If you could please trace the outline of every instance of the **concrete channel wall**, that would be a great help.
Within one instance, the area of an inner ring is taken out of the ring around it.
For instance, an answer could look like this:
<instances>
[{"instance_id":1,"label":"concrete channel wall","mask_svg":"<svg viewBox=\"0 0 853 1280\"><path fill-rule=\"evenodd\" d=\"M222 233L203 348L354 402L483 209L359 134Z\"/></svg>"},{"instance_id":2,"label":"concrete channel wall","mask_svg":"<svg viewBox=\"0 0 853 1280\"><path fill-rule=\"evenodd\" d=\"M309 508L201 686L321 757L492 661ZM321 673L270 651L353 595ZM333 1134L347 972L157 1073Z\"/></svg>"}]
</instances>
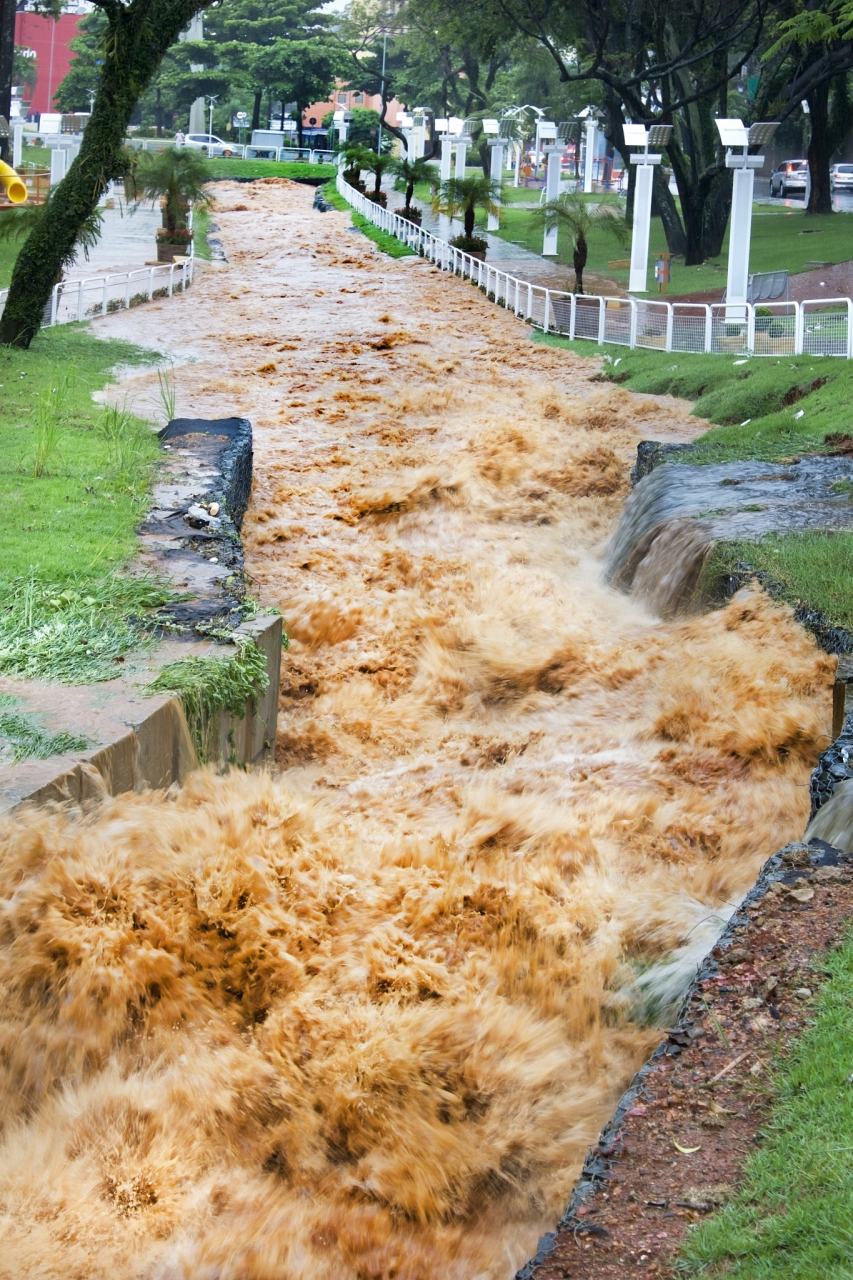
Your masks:
<instances>
[{"instance_id":1,"label":"concrete channel wall","mask_svg":"<svg viewBox=\"0 0 853 1280\"><path fill-rule=\"evenodd\" d=\"M190 658L228 659L235 649L206 637L210 632L250 638L264 654L268 685L247 701L243 718L222 710L212 715L206 736L209 761L215 765L255 765L274 760L282 646L282 618L277 614L264 613L243 622L245 596L242 548L239 532L252 481L252 426L243 419L203 420L177 419L160 434L164 444L163 461L147 517L140 530L138 568L166 577L186 591L186 600L167 608L169 623L164 636L153 648L132 657L115 679L82 687L0 677L0 690L52 730L68 730L87 738L91 748L50 757L0 765L0 813L25 803L84 802L120 793L180 784L199 763L180 697L145 692L165 666Z\"/></svg>"}]
</instances>

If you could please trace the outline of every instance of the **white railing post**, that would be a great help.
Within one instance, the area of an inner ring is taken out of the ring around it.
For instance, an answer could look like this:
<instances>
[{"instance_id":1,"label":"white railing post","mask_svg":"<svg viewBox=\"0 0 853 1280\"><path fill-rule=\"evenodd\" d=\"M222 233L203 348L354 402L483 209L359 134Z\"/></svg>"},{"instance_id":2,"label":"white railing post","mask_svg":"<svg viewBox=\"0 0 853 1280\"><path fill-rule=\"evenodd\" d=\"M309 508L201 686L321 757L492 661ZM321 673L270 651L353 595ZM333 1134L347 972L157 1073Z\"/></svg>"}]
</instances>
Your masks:
<instances>
[{"instance_id":1,"label":"white railing post","mask_svg":"<svg viewBox=\"0 0 853 1280\"><path fill-rule=\"evenodd\" d=\"M750 353L754 353L755 347L755 308L753 304L747 303L747 349Z\"/></svg>"},{"instance_id":2,"label":"white railing post","mask_svg":"<svg viewBox=\"0 0 853 1280\"><path fill-rule=\"evenodd\" d=\"M531 319L533 312L533 287L532 283L528 282L527 287L527 305L526 318Z\"/></svg>"},{"instance_id":3,"label":"white railing post","mask_svg":"<svg viewBox=\"0 0 853 1280\"><path fill-rule=\"evenodd\" d=\"M606 299L600 296L599 303L598 345L603 345L605 341L606 309Z\"/></svg>"},{"instance_id":4,"label":"white railing post","mask_svg":"<svg viewBox=\"0 0 853 1280\"><path fill-rule=\"evenodd\" d=\"M847 319L846 342L846 358L850 359L853 358L853 301L848 296L847 301Z\"/></svg>"},{"instance_id":5,"label":"white railing post","mask_svg":"<svg viewBox=\"0 0 853 1280\"><path fill-rule=\"evenodd\" d=\"M148 300L151 300L153 293L154 268L153 267L149 269L148 278L147 294Z\"/></svg>"},{"instance_id":6,"label":"white railing post","mask_svg":"<svg viewBox=\"0 0 853 1280\"><path fill-rule=\"evenodd\" d=\"M666 321L665 344L665 352L672 352L672 347L674 320L674 304L670 303L666 303Z\"/></svg>"},{"instance_id":7,"label":"white railing post","mask_svg":"<svg viewBox=\"0 0 853 1280\"><path fill-rule=\"evenodd\" d=\"M569 336L570 340L574 340L576 333L577 305L577 295L573 293L571 296L570 317Z\"/></svg>"},{"instance_id":8,"label":"white railing post","mask_svg":"<svg viewBox=\"0 0 853 1280\"><path fill-rule=\"evenodd\" d=\"M629 327L629 348L633 350L636 346L638 319L638 305L636 299L631 298L630 301L630 307L631 313Z\"/></svg>"},{"instance_id":9,"label":"white railing post","mask_svg":"<svg viewBox=\"0 0 853 1280\"><path fill-rule=\"evenodd\" d=\"M82 279L78 283L77 312L77 319L79 323L83 319L84 283Z\"/></svg>"},{"instance_id":10,"label":"white railing post","mask_svg":"<svg viewBox=\"0 0 853 1280\"><path fill-rule=\"evenodd\" d=\"M175 265L173 261L170 265L169 279L168 284L168 295L169 297L173 296L173 289Z\"/></svg>"},{"instance_id":11,"label":"white railing post","mask_svg":"<svg viewBox=\"0 0 853 1280\"><path fill-rule=\"evenodd\" d=\"M704 349L705 353L711 353L713 342L713 315L709 304L705 304L705 320Z\"/></svg>"},{"instance_id":12,"label":"white railing post","mask_svg":"<svg viewBox=\"0 0 853 1280\"><path fill-rule=\"evenodd\" d=\"M544 317L543 332L547 334L549 332L550 312L550 290L546 289L545 292L545 298Z\"/></svg>"},{"instance_id":13,"label":"white railing post","mask_svg":"<svg viewBox=\"0 0 853 1280\"><path fill-rule=\"evenodd\" d=\"M108 293L108 285L110 277L105 275L103 284L102 305L101 314L102 316L107 314Z\"/></svg>"},{"instance_id":14,"label":"white railing post","mask_svg":"<svg viewBox=\"0 0 853 1280\"><path fill-rule=\"evenodd\" d=\"M804 337L804 329L805 317L803 303L795 303L796 308L795 319L795 331L794 354L801 355L803 351Z\"/></svg>"},{"instance_id":15,"label":"white railing post","mask_svg":"<svg viewBox=\"0 0 853 1280\"><path fill-rule=\"evenodd\" d=\"M57 317L59 297L61 288L61 284L57 284L53 286L51 305L51 318L50 322L51 326L56 325L57 321Z\"/></svg>"},{"instance_id":16,"label":"white railing post","mask_svg":"<svg viewBox=\"0 0 853 1280\"><path fill-rule=\"evenodd\" d=\"M130 305L131 272L126 273L125 292L125 309L129 309Z\"/></svg>"}]
</instances>

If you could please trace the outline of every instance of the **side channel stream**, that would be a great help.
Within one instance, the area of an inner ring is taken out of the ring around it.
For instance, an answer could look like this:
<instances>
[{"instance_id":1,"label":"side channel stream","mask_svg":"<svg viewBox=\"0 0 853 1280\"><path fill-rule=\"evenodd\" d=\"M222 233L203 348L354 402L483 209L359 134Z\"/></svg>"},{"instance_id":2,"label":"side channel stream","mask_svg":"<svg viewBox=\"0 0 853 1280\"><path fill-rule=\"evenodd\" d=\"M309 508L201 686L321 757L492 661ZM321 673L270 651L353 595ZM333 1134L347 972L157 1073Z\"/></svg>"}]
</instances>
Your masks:
<instances>
[{"instance_id":1,"label":"side channel stream","mask_svg":"<svg viewBox=\"0 0 853 1280\"><path fill-rule=\"evenodd\" d=\"M701 428L682 405L594 387L595 364L528 342L524 327L427 263L384 260L336 214L311 212L311 192L277 181L217 189L217 217L228 260L157 315L133 315L133 338L197 358L178 375L178 413L254 422L256 483L244 526L247 567L262 603L280 606L293 641L283 659L277 774L194 775L180 793L118 797L90 813L20 813L0 830L4 1146L0 1154L8 1274L218 1280L463 1280L512 1277L559 1218L587 1151L634 1071L660 1036L654 1025L771 854L806 828L809 774L830 735L833 663L783 609L750 591L710 614L666 620L603 580L603 553L629 492L629 471L641 438L684 443ZM117 390L141 398L155 383L143 373Z\"/></svg>"}]
</instances>

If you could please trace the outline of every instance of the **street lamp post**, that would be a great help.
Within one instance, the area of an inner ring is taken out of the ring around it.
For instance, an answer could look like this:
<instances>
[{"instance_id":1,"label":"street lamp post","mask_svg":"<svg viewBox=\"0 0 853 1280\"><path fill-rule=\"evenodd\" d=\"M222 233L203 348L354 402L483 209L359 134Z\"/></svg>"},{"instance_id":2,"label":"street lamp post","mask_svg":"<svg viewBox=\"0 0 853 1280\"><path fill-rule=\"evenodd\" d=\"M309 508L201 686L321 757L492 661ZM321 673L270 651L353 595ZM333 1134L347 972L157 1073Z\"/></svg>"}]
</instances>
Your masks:
<instances>
[{"instance_id":1,"label":"street lamp post","mask_svg":"<svg viewBox=\"0 0 853 1280\"><path fill-rule=\"evenodd\" d=\"M214 105L218 99L218 95L207 95L207 101L209 105L209 126L208 133L211 138L213 135L213 119Z\"/></svg>"},{"instance_id":2,"label":"street lamp post","mask_svg":"<svg viewBox=\"0 0 853 1280\"><path fill-rule=\"evenodd\" d=\"M731 318L728 304L737 304L741 308L747 303L753 192L755 171L763 167L766 157L748 155L749 147L760 145L770 140L778 127L779 122L758 122L747 128L740 119L716 119L716 123L722 143L726 148L726 167L733 169L733 189L729 231L729 252L726 297L727 308L726 319ZM745 311L733 318L743 319Z\"/></svg>"},{"instance_id":3,"label":"street lamp post","mask_svg":"<svg viewBox=\"0 0 853 1280\"><path fill-rule=\"evenodd\" d=\"M643 124L627 124L623 125L623 130L626 147L643 147L642 152L630 154L629 163L637 165L634 201L633 225L629 293L646 292L654 168L662 163L662 155L649 153L649 146L664 148L667 144L672 132L672 125L654 125L647 131Z\"/></svg>"}]
</instances>

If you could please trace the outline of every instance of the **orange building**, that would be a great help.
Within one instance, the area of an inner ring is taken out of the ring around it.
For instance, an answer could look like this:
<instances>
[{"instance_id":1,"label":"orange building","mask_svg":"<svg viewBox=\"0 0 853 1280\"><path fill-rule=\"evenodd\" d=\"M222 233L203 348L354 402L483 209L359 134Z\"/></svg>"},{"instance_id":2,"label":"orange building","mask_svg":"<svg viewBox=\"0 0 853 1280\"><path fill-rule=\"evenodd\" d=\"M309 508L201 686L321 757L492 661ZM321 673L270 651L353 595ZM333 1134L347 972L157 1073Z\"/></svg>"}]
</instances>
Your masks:
<instances>
[{"instance_id":1,"label":"orange building","mask_svg":"<svg viewBox=\"0 0 853 1280\"><path fill-rule=\"evenodd\" d=\"M306 137L310 137L316 132L321 130L324 117L329 113L339 109L352 110L356 108L371 109L381 113L381 94L369 94L349 89L340 82L330 100L311 104L303 114L303 129ZM397 115L406 109L395 97L389 102L385 119L392 125L396 124Z\"/></svg>"}]
</instances>

